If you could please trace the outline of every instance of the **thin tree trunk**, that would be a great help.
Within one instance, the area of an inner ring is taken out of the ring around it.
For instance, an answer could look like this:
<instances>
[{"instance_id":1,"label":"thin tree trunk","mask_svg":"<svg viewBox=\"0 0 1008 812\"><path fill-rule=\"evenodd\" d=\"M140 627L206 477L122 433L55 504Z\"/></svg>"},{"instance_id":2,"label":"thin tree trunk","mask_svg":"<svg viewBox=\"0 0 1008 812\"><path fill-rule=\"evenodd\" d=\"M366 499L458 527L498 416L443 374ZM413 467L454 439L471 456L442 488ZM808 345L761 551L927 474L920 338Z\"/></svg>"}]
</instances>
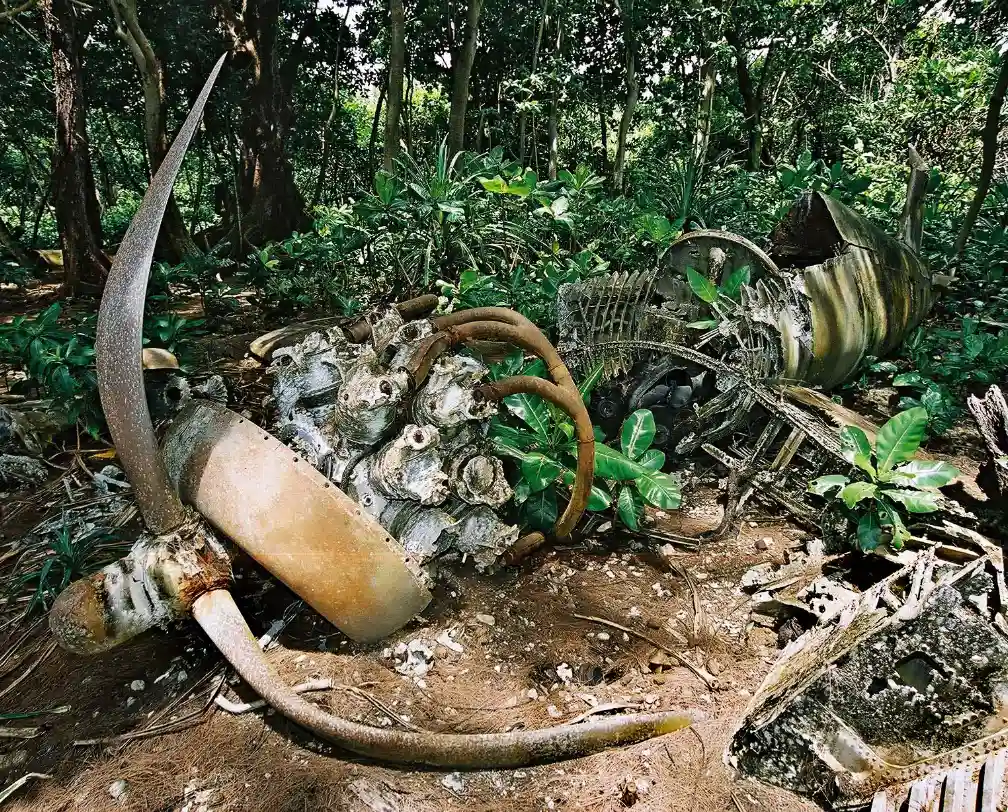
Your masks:
<instances>
[{"instance_id":1,"label":"thin tree trunk","mask_svg":"<svg viewBox=\"0 0 1008 812\"><path fill-rule=\"evenodd\" d=\"M294 172L284 144L293 116L291 93L308 33L308 22L303 25L282 66L280 60L282 36L280 26L280 0L243 0L240 19L229 0L216 0L215 8L231 38L235 52L247 58L250 68L250 83L243 107L246 113L241 129L242 171L239 179L242 214L241 233L228 235L234 250L239 250L247 242L256 243L285 236L309 226L305 201L295 182Z\"/></svg>"},{"instance_id":2,"label":"thin tree trunk","mask_svg":"<svg viewBox=\"0 0 1008 812\"><path fill-rule=\"evenodd\" d=\"M101 286L106 278L109 266L108 260L102 250L102 233L100 215L88 145L86 122L86 109L75 10L70 0L42 0L41 5L45 26L52 50L56 104L56 139L52 168L56 218L62 244L66 291L71 295L75 294L82 283Z\"/></svg>"},{"instance_id":3,"label":"thin tree trunk","mask_svg":"<svg viewBox=\"0 0 1008 812\"><path fill-rule=\"evenodd\" d=\"M412 108L414 93L414 79L407 61L407 66L406 95L402 114L403 134L403 138L407 154L412 154L413 148L412 119Z\"/></svg>"},{"instance_id":4,"label":"thin tree trunk","mask_svg":"<svg viewBox=\"0 0 1008 812\"><path fill-rule=\"evenodd\" d=\"M403 0L390 0L390 45L388 75L388 94L385 123L383 162L383 169L391 174L400 146L400 118L402 109L405 56L405 14Z\"/></svg>"},{"instance_id":5,"label":"thin tree trunk","mask_svg":"<svg viewBox=\"0 0 1008 812\"><path fill-rule=\"evenodd\" d=\"M453 74L453 85L449 121L448 149L451 156L463 150L465 135L466 110L468 102L470 77L477 43L479 20L482 9L482 0L469 0L463 43L461 50L452 64Z\"/></svg>"},{"instance_id":6,"label":"thin tree trunk","mask_svg":"<svg viewBox=\"0 0 1008 812\"><path fill-rule=\"evenodd\" d=\"M531 75L535 75L549 4L549 0L543 0L542 10L540 15L536 38L532 57L531 70ZM519 114L519 163L524 167L526 151L526 132L527 110L523 108Z\"/></svg>"},{"instance_id":7,"label":"thin tree trunk","mask_svg":"<svg viewBox=\"0 0 1008 812\"><path fill-rule=\"evenodd\" d=\"M601 169L603 177L608 175L608 116L603 92L600 87L599 108L601 151Z\"/></svg>"},{"instance_id":8,"label":"thin tree trunk","mask_svg":"<svg viewBox=\"0 0 1008 812\"><path fill-rule=\"evenodd\" d=\"M700 72L700 83L696 125L693 143L693 161L697 175L705 162L709 144L712 121L712 110L716 79L716 65L712 53L708 52L702 56L703 62Z\"/></svg>"},{"instance_id":9,"label":"thin tree trunk","mask_svg":"<svg viewBox=\"0 0 1008 812\"><path fill-rule=\"evenodd\" d=\"M1001 112L1008 85L1008 52L1001 57L1000 70L989 103L984 127L982 133L982 161L975 194L963 222L955 244L955 250L958 258L964 251L989 189L993 173L997 151Z\"/></svg>"},{"instance_id":10,"label":"thin tree trunk","mask_svg":"<svg viewBox=\"0 0 1008 812\"><path fill-rule=\"evenodd\" d=\"M552 73L552 95L550 105L548 127L549 154L548 175L550 180L556 180L558 168L558 139L559 117L558 90L556 71L556 60L562 57L562 30L558 24L554 55L554 67Z\"/></svg>"},{"instance_id":11,"label":"thin tree trunk","mask_svg":"<svg viewBox=\"0 0 1008 812\"><path fill-rule=\"evenodd\" d=\"M28 248L34 248L37 243L38 233L42 217L48 205L52 193L53 183L53 179L51 175L49 181L43 191L43 195L35 212L30 239L28 243Z\"/></svg>"},{"instance_id":12,"label":"thin tree trunk","mask_svg":"<svg viewBox=\"0 0 1008 812\"><path fill-rule=\"evenodd\" d=\"M634 0L626 0L625 9L616 1L623 22L625 50L625 77L626 95L618 132L616 152L613 171L613 184L617 192L622 191L626 154L626 144L638 100L639 86L636 71L636 37L633 20Z\"/></svg>"},{"instance_id":13,"label":"thin tree trunk","mask_svg":"<svg viewBox=\"0 0 1008 812\"><path fill-rule=\"evenodd\" d=\"M373 118L369 143L368 157L369 159L369 174L373 176L375 173L375 154L378 128L387 89L387 83L383 81L381 84Z\"/></svg>"},{"instance_id":14,"label":"thin tree trunk","mask_svg":"<svg viewBox=\"0 0 1008 812\"><path fill-rule=\"evenodd\" d=\"M748 63L749 53L735 30L727 30L726 39L733 49L735 54L737 83L742 100L748 144L747 151L746 168L750 171L758 171L762 145L761 118L761 98L754 85ZM764 76L766 72L766 66L764 66Z\"/></svg>"},{"instance_id":15,"label":"thin tree trunk","mask_svg":"<svg viewBox=\"0 0 1008 812\"><path fill-rule=\"evenodd\" d=\"M35 263L32 257L20 241L9 229L1 216L0 218L0 248L7 252L21 267L32 267Z\"/></svg>"},{"instance_id":16,"label":"thin tree trunk","mask_svg":"<svg viewBox=\"0 0 1008 812\"><path fill-rule=\"evenodd\" d=\"M139 71L144 101L144 122L145 142L151 175L155 173L163 161L169 147L166 115L167 103L165 93L163 67L139 23L136 0L109 0L116 25L115 35L127 46ZM174 194L169 197L161 228L161 241L176 262L185 257L199 255L199 249L188 233Z\"/></svg>"},{"instance_id":17,"label":"thin tree trunk","mask_svg":"<svg viewBox=\"0 0 1008 812\"><path fill-rule=\"evenodd\" d=\"M195 235L200 219L200 209L205 181L205 157L204 150L198 151L198 168L196 189L192 205L192 216L189 228L189 235Z\"/></svg>"}]
</instances>

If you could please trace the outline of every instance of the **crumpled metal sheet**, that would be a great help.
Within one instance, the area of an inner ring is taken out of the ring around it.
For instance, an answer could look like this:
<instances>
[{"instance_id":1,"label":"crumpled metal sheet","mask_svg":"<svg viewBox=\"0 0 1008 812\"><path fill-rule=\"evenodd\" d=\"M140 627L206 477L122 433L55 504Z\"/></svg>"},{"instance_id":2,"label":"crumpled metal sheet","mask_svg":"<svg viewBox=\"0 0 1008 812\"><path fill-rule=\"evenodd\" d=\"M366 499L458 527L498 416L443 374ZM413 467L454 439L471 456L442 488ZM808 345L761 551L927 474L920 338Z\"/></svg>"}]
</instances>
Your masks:
<instances>
[{"instance_id":1,"label":"crumpled metal sheet","mask_svg":"<svg viewBox=\"0 0 1008 812\"><path fill-rule=\"evenodd\" d=\"M743 773L806 795L832 807L867 805L878 790L890 786L897 795L912 783L937 772L980 763L1008 743L1008 625L1005 621L1006 592L1001 550L978 536L955 547L941 544L904 557L909 560L838 612L835 622L813 628L788 645L754 697L725 757Z\"/></svg>"}]
</instances>

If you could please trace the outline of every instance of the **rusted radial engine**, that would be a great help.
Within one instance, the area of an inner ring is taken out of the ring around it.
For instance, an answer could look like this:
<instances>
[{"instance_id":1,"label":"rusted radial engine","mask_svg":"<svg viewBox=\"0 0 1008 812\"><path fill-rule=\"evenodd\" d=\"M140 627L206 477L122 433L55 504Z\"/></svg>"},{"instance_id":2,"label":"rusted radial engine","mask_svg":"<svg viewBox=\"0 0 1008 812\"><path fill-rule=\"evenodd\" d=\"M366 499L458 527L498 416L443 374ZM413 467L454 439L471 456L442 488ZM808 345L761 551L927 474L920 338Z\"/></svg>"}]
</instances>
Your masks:
<instances>
[{"instance_id":1,"label":"rusted radial engine","mask_svg":"<svg viewBox=\"0 0 1008 812\"><path fill-rule=\"evenodd\" d=\"M50 627L61 646L79 654L107 650L150 628L191 614L248 685L292 721L348 750L379 759L454 768L502 768L573 757L676 730L690 722L679 713L627 715L538 730L466 735L395 731L358 724L330 714L292 691L266 661L228 590L230 575L229 542L243 549L330 621L357 640L376 640L401 626L430 601L420 565L445 544L509 543L517 533L483 510L507 497L493 457L480 447L480 424L504 395L531 389L571 413L578 431L578 467L570 501L554 532L568 534L583 511L592 482L594 447L590 419L565 365L545 337L519 314L499 309L475 310L426 321L430 298L407 306L378 323L315 335L276 358L282 434L297 450L217 403L193 400L175 417L162 448L158 444L146 400L141 365L141 329L146 286L158 230L175 176L224 60L218 62L155 177L116 255L100 310L96 348L100 395L119 457L132 484L147 530L125 558L70 586L59 596L50 613ZM509 343L543 357L552 380L508 379L483 385L479 365L447 352L463 343L488 340ZM450 490L462 508L445 507Z\"/></svg>"}]
</instances>

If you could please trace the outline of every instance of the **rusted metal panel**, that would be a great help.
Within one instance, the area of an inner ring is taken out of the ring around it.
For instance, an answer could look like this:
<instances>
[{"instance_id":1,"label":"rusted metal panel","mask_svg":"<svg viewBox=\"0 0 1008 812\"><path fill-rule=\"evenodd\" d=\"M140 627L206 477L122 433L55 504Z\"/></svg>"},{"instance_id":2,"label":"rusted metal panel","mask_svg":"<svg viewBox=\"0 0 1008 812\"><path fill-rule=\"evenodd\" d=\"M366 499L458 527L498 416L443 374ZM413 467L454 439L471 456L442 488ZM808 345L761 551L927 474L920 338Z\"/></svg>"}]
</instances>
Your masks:
<instances>
[{"instance_id":1,"label":"rusted metal panel","mask_svg":"<svg viewBox=\"0 0 1008 812\"><path fill-rule=\"evenodd\" d=\"M416 566L397 543L370 516L315 469L263 429L216 403L194 401L176 418L164 442L164 453L171 479L183 499L194 507L212 524L348 636L359 641L377 640L401 627L426 606L431 597L419 578Z\"/></svg>"}]
</instances>

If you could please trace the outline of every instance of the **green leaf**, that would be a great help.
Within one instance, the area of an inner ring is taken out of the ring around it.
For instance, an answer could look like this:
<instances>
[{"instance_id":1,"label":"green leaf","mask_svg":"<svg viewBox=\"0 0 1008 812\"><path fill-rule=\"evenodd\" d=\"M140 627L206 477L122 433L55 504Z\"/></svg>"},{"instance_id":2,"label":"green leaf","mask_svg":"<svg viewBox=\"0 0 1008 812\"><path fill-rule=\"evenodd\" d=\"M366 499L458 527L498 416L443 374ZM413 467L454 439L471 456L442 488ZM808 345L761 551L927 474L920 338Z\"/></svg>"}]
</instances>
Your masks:
<instances>
[{"instance_id":1,"label":"green leaf","mask_svg":"<svg viewBox=\"0 0 1008 812\"><path fill-rule=\"evenodd\" d=\"M621 446L623 453L633 460L637 460L653 441L656 431L656 426L653 414L649 409L640 409L632 413L624 422L621 431Z\"/></svg>"},{"instance_id":2,"label":"green leaf","mask_svg":"<svg viewBox=\"0 0 1008 812\"><path fill-rule=\"evenodd\" d=\"M848 508L852 508L861 501L875 495L877 491L877 487L874 483L862 482L852 482L843 488L839 495Z\"/></svg>"},{"instance_id":3,"label":"green leaf","mask_svg":"<svg viewBox=\"0 0 1008 812\"><path fill-rule=\"evenodd\" d=\"M930 513L938 510L937 494L929 491L923 491L908 489L886 489L884 492L887 497L894 499L904 505L910 513Z\"/></svg>"},{"instance_id":4,"label":"green leaf","mask_svg":"<svg viewBox=\"0 0 1008 812\"><path fill-rule=\"evenodd\" d=\"M702 320L691 322L686 325L688 329L708 330L718 326L720 322L715 319L708 319L706 320Z\"/></svg>"},{"instance_id":5,"label":"green leaf","mask_svg":"<svg viewBox=\"0 0 1008 812\"><path fill-rule=\"evenodd\" d=\"M841 475L825 475L817 478L809 482L808 489L812 493L823 496L832 489L837 488L842 488L847 485L849 481L848 477Z\"/></svg>"},{"instance_id":6,"label":"green leaf","mask_svg":"<svg viewBox=\"0 0 1008 812\"><path fill-rule=\"evenodd\" d=\"M522 393L505 397L504 402L511 412L529 426L540 441L547 443L549 438L549 413L542 399L536 396Z\"/></svg>"},{"instance_id":7,"label":"green leaf","mask_svg":"<svg viewBox=\"0 0 1008 812\"><path fill-rule=\"evenodd\" d=\"M707 278L692 268L687 268L686 271L688 281L691 289L700 299L709 304L714 302L717 297L717 289L713 283Z\"/></svg>"},{"instance_id":8,"label":"green leaf","mask_svg":"<svg viewBox=\"0 0 1008 812\"><path fill-rule=\"evenodd\" d=\"M857 528L857 536L860 549L865 552L871 552L879 546L882 529L878 515L874 509L861 516Z\"/></svg>"},{"instance_id":9,"label":"green leaf","mask_svg":"<svg viewBox=\"0 0 1008 812\"><path fill-rule=\"evenodd\" d=\"M649 471L636 479L635 483L640 494L647 503L659 508L669 510L679 509L681 502L681 493L680 484L677 478L665 473Z\"/></svg>"},{"instance_id":10,"label":"green leaf","mask_svg":"<svg viewBox=\"0 0 1008 812\"><path fill-rule=\"evenodd\" d=\"M871 463L871 445L863 430L855 426L844 426L839 433L841 444L841 453L844 459L865 471L874 480L877 474Z\"/></svg>"},{"instance_id":11,"label":"green leaf","mask_svg":"<svg viewBox=\"0 0 1008 812\"><path fill-rule=\"evenodd\" d=\"M508 184L498 175L489 179L478 179L484 189L489 192L500 194L507 192Z\"/></svg>"},{"instance_id":12,"label":"green leaf","mask_svg":"<svg viewBox=\"0 0 1008 812\"><path fill-rule=\"evenodd\" d=\"M919 488L940 488L947 484L960 475L959 469L943 461L913 460L898 466L893 470L891 479L894 483Z\"/></svg>"},{"instance_id":13,"label":"green leaf","mask_svg":"<svg viewBox=\"0 0 1008 812\"><path fill-rule=\"evenodd\" d=\"M634 480L646 471L643 467L616 450L603 444L597 443L595 447L595 458L594 471L595 475L603 479L622 481Z\"/></svg>"},{"instance_id":14,"label":"green leaf","mask_svg":"<svg viewBox=\"0 0 1008 812\"><path fill-rule=\"evenodd\" d=\"M623 524L632 530L637 530L639 526L639 518L643 511L643 507L638 502L635 494L633 490L630 486L623 486L620 490L617 496L617 514Z\"/></svg>"},{"instance_id":15,"label":"green leaf","mask_svg":"<svg viewBox=\"0 0 1008 812\"><path fill-rule=\"evenodd\" d=\"M919 387L924 388L933 381L923 376L918 371L913 371L894 376L892 382L894 387L910 387L914 388Z\"/></svg>"},{"instance_id":16,"label":"green leaf","mask_svg":"<svg viewBox=\"0 0 1008 812\"><path fill-rule=\"evenodd\" d=\"M607 509L610 505L612 501L612 496L606 489L598 485L593 484L587 505L587 510L595 512L600 512ZM575 474L572 470L565 468L561 474L563 482L570 487L573 483L575 478Z\"/></svg>"},{"instance_id":17,"label":"green leaf","mask_svg":"<svg viewBox=\"0 0 1008 812\"><path fill-rule=\"evenodd\" d=\"M665 453L658 449L647 449L637 461L642 467L649 471L660 471L665 463Z\"/></svg>"},{"instance_id":18,"label":"green leaf","mask_svg":"<svg viewBox=\"0 0 1008 812\"><path fill-rule=\"evenodd\" d=\"M590 371L578 386L578 390L581 395L582 399L585 403L589 402L592 392L601 379L605 366L603 361L599 361Z\"/></svg>"},{"instance_id":19,"label":"green leaf","mask_svg":"<svg viewBox=\"0 0 1008 812\"><path fill-rule=\"evenodd\" d=\"M883 481L887 481L889 473L895 465L911 459L917 451L923 438L928 419L928 412L922 407L917 407L897 414L880 429L876 441L876 454L879 476Z\"/></svg>"},{"instance_id":20,"label":"green leaf","mask_svg":"<svg viewBox=\"0 0 1008 812\"><path fill-rule=\"evenodd\" d=\"M726 278L720 287L720 292L729 298L734 299L738 296L740 289L743 284L750 284L751 275L749 266L742 266L732 271L730 275Z\"/></svg>"},{"instance_id":21,"label":"green leaf","mask_svg":"<svg viewBox=\"0 0 1008 812\"><path fill-rule=\"evenodd\" d=\"M522 506L522 513L523 523L533 528L541 530L551 530L555 523L558 513L556 494L554 488L548 488L529 496Z\"/></svg>"},{"instance_id":22,"label":"green leaf","mask_svg":"<svg viewBox=\"0 0 1008 812\"><path fill-rule=\"evenodd\" d=\"M555 480L562 470L560 463L553 459L539 452L532 452L525 455L521 462L521 472L523 479L527 482L532 493L536 493L544 489Z\"/></svg>"},{"instance_id":23,"label":"green leaf","mask_svg":"<svg viewBox=\"0 0 1008 812\"><path fill-rule=\"evenodd\" d=\"M883 527L889 527L892 534L892 539L890 543L893 549L899 550L903 547L906 541L910 538L910 534L893 503L881 498L875 501L879 509L880 519Z\"/></svg>"}]
</instances>

